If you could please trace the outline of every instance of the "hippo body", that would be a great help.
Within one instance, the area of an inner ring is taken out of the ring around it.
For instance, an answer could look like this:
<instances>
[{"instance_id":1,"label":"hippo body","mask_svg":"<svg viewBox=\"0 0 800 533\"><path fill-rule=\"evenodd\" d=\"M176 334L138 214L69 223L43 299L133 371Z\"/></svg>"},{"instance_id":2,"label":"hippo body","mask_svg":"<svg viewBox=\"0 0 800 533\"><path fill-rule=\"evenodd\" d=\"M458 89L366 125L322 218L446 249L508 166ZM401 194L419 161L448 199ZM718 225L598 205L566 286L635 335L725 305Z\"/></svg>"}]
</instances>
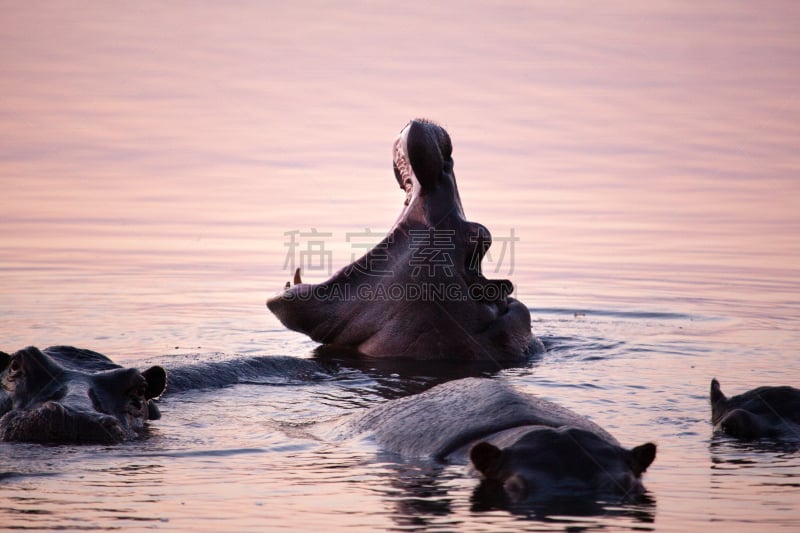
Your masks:
<instances>
[{"instance_id":1,"label":"hippo body","mask_svg":"<svg viewBox=\"0 0 800 533\"><path fill-rule=\"evenodd\" d=\"M491 236L486 226L466 220L455 181L450 137L442 127L424 120L414 120L403 129L394 145L394 173L398 183L405 192L405 204L398 219L382 242L362 257L319 284L302 283L298 272L286 289L267 301L267 306L287 328L304 333L320 343L349 348L372 357L395 357L419 359L454 359L478 361L518 361L532 352L543 350L543 345L532 336L530 313L526 306L508 295L514 290L510 280L490 280L482 275L481 261L491 244Z\"/></svg>"},{"instance_id":2,"label":"hippo body","mask_svg":"<svg viewBox=\"0 0 800 533\"><path fill-rule=\"evenodd\" d=\"M712 421L715 430L723 432L733 437L749 440L765 438L770 439L800 442L800 389L787 386L763 386L729 398L722 391L718 381L713 378L710 389L710 399L712 410Z\"/></svg>"},{"instance_id":3,"label":"hippo body","mask_svg":"<svg viewBox=\"0 0 800 533\"><path fill-rule=\"evenodd\" d=\"M135 437L143 430L145 421L159 418L160 414L152 399L160 395L166 387L166 373L162 367L154 366L142 372L131 368L123 368L100 353L66 346L54 346L41 351L33 346L10 354L0 353L0 440L51 443L115 443Z\"/></svg>"},{"instance_id":4,"label":"hippo body","mask_svg":"<svg viewBox=\"0 0 800 533\"><path fill-rule=\"evenodd\" d=\"M644 493L640 478L655 456L656 445L648 443L630 450L622 447L613 436L588 419L554 403L517 391L504 382L486 378L467 378L442 384L420 394L390 401L351 417L334 428L334 436L341 438L367 436L374 439L382 449L408 457L429 457L446 463L461 464L471 463L487 482L494 484L512 498L547 497L558 494L614 493L634 497Z\"/></svg>"}]
</instances>

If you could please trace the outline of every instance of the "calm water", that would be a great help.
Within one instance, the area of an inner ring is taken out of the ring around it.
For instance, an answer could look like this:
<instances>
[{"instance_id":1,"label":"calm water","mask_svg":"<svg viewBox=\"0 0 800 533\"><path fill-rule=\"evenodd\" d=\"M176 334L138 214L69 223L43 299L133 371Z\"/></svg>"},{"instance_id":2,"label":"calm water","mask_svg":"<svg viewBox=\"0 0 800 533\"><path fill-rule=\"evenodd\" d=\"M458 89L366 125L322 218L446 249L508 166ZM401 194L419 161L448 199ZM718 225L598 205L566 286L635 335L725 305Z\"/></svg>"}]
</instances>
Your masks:
<instances>
[{"instance_id":1,"label":"calm water","mask_svg":"<svg viewBox=\"0 0 800 533\"><path fill-rule=\"evenodd\" d=\"M659 446L657 459L645 476L646 502L546 509L492 507L473 496L476 481L461 467L399 460L363 445L322 442L308 435L313 423L423 388L442 378L429 369L345 367L310 384L275 376L227 388L177 394L166 398L147 439L113 447L0 444L0 528L209 530L491 530L638 529L664 531L800 529L800 452L796 446L742 445L711 434L708 384L716 376L729 395L763 384L800 384L800 97L800 12L793 2L491 2L427 2L377 6L369 2L239 3L139 4L3 2L0 23L0 350L68 343L100 351L125 364L252 355L313 356L314 343L282 327L263 304L289 278L292 265L304 267L306 281L321 281L392 225L404 201L391 172L391 142L410 117L425 116L439 121L453 136L457 178L467 217L489 227L496 241L483 271L513 280L550 352L525 366L498 372L520 388L562 403L602 424L629 447L653 439Z\"/></svg>"}]
</instances>

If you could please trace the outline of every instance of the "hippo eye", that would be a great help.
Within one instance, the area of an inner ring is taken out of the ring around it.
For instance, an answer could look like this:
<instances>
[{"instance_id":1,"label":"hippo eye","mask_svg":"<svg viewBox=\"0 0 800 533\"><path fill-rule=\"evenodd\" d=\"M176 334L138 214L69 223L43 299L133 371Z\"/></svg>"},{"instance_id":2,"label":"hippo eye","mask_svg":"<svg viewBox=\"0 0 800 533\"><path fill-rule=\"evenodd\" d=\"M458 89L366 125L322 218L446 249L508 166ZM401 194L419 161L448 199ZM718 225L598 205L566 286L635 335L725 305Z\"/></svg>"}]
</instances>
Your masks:
<instances>
[{"instance_id":1,"label":"hippo eye","mask_svg":"<svg viewBox=\"0 0 800 533\"><path fill-rule=\"evenodd\" d=\"M146 385L136 386L131 388L129 392L129 404L134 410L139 411L141 410L145 401Z\"/></svg>"},{"instance_id":2,"label":"hippo eye","mask_svg":"<svg viewBox=\"0 0 800 533\"><path fill-rule=\"evenodd\" d=\"M10 372L15 374L21 371L21 365L20 365L18 360L13 360L10 365L9 368Z\"/></svg>"}]
</instances>

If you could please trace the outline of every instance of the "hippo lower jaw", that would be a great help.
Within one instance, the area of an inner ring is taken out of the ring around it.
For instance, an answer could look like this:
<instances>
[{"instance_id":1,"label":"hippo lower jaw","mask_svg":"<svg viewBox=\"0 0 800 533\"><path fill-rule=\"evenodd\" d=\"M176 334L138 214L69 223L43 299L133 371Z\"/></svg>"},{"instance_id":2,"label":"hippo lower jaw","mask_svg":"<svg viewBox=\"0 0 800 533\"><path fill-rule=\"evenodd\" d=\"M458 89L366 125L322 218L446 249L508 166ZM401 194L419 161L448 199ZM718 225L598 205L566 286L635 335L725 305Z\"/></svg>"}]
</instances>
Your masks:
<instances>
[{"instance_id":1,"label":"hippo lower jaw","mask_svg":"<svg viewBox=\"0 0 800 533\"><path fill-rule=\"evenodd\" d=\"M29 410L12 410L0 418L0 440L7 441L49 443L82 443L115 444L133 437L133 432L125 430L115 417L92 412L86 412L70 409L55 401L49 401L37 408Z\"/></svg>"},{"instance_id":2,"label":"hippo lower jaw","mask_svg":"<svg viewBox=\"0 0 800 533\"><path fill-rule=\"evenodd\" d=\"M501 302L481 303L482 311L485 315L484 320L469 330L461 323L459 313L444 311L437 317L444 325L443 330L452 329L453 333L444 333L443 338L437 343L432 342L419 351L412 351L417 341L425 345L425 339L418 337L406 339L406 344L411 350L403 350L404 346L398 346L397 351L391 352L401 357L439 359L456 359L482 361L513 362L544 349L539 340L532 337L530 327L530 313L527 307L516 299L508 298ZM368 355L382 355L388 342L384 342L383 346L370 339L358 346L359 351Z\"/></svg>"},{"instance_id":3,"label":"hippo lower jaw","mask_svg":"<svg viewBox=\"0 0 800 533\"><path fill-rule=\"evenodd\" d=\"M287 328L307 334L312 340L328 345L354 349L365 356L425 359L516 362L532 354L545 351L541 341L532 335L530 312L524 304L512 297L491 301L470 301L472 319L467 324L463 320L464 316L446 302L425 302L424 307L417 307L414 302L395 302L387 317L381 317L378 313L342 311L340 306L327 310L325 305L313 302L312 293L326 294L335 280L316 285L304 284L296 285L268 300L267 306ZM379 301L359 301L365 307L380 305ZM298 307L303 307L303 313L296 313ZM308 316L317 317L309 321ZM381 318L389 319L381 323Z\"/></svg>"}]
</instances>

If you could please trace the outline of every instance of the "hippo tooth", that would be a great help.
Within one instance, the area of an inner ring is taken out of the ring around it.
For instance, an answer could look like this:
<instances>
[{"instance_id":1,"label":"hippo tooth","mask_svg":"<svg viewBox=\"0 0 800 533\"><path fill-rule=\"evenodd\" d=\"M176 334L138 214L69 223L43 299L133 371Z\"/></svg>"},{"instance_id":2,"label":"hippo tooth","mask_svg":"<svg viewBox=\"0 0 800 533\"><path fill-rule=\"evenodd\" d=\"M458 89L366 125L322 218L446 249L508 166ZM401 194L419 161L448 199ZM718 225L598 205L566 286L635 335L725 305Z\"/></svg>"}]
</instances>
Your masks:
<instances>
[{"instance_id":1,"label":"hippo tooth","mask_svg":"<svg viewBox=\"0 0 800 533\"><path fill-rule=\"evenodd\" d=\"M394 162L402 178L402 187L406 193L405 205L408 206L416 197L421 188L421 186L414 172L407 154L407 139L410 128L410 124L401 132L394 144Z\"/></svg>"}]
</instances>

